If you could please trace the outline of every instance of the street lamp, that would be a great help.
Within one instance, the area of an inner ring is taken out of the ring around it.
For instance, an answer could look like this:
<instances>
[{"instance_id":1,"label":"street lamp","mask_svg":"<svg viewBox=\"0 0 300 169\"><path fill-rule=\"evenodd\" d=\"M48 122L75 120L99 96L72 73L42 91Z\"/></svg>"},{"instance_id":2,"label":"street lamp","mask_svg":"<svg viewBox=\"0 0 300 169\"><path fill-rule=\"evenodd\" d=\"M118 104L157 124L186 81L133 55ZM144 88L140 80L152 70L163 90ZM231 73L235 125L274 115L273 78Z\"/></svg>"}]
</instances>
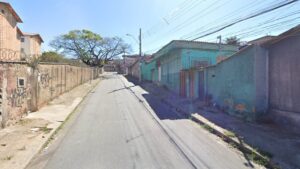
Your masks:
<instances>
[{"instance_id":1,"label":"street lamp","mask_svg":"<svg viewBox=\"0 0 300 169\"><path fill-rule=\"evenodd\" d=\"M139 43L135 36L134 36L130 34L126 34L126 36L128 36L132 38L138 45Z\"/></svg>"},{"instance_id":2,"label":"street lamp","mask_svg":"<svg viewBox=\"0 0 300 169\"><path fill-rule=\"evenodd\" d=\"M137 40L134 36L130 34L126 34L126 36L132 37L136 42L137 43L139 44L139 54L140 62L142 58L142 34L141 36L142 32L141 27L139 30L139 40ZM141 77L141 62L140 63L140 71L139 80L141 83L142 78Z\"/></svg>"}]
</instances>

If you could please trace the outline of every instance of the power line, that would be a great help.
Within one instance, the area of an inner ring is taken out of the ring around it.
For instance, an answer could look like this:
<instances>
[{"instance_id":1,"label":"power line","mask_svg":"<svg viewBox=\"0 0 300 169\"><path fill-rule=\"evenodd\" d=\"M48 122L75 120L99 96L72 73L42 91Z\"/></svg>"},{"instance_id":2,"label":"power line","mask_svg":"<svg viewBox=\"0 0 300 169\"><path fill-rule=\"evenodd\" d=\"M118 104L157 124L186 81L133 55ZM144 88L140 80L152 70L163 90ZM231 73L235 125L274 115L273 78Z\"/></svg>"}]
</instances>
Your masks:
<instances>
[{"instance_id":1,"label":"power line","mask_svg":"<svg viewBox=\"0 0 300 169\"><path fill-rule=\"evenodd\" d=\"M236 36L240 35L237 33L249 32L249 30L256 30L257 32L257 28L261 28L259 27L272 23L288 18L290 18L292 16L300 14L300 11L295 11L293 12L288 14L284 16L276 18L273 18L258 24L253 26L254 27L247 28L234 32L223 35L225 37L232 36ZM294 21L293 19L298 19L298 17L294 18L289 20ZM261 27L264 28L266 27ZM283 22L285 22L284 20ZM281 21L280 23L282 23Z\"/></svg>"},{"instance_id":2,"label":"power line","mask_svg":"<svg viewBox=\"0 0 300 169\"><path fill-rule=\"evenodd\" d=\"M221 31L227 28L237 24L239 23L256 17L270 12L283 7L294 3L300 0L292 0L288 2L279 3L277 6L267 9L264 10L264 11L252 14L252 15L245 17L233 22L226 25L218 29L205 34L197 37L197 38L192 39L192 41L198 40L199 39L213 34Z\"/></svg>"}]
</instances>

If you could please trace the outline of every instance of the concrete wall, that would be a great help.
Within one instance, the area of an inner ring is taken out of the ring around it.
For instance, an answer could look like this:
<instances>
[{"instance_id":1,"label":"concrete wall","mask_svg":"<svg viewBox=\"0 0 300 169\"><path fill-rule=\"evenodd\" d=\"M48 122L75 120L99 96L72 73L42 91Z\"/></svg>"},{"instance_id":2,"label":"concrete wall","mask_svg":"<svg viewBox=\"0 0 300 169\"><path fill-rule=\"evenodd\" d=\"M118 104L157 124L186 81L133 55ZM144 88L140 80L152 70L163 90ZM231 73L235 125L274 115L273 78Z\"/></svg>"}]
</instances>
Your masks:
<instances>
[{"instance_id":1,"label":"concrete wall","mask_svg":"<svg viewBox=\"0 0 300 169\"><path fill-rule=\"evenodd\" d=\"M217 106L231 114L247 119L252 120L259 116L263 114L267 111L267 92L262 90L265 90L267 85L265 80L266 72L266 54L265 50L259 47L255 46L251 46L236 54L216 65L205 69L205 91L207 100L211 103ZM265 89L261 89L262 86Z\"/></svg>"},{"instance_id":2,"label":"concrete wall","mask_svg":"<svg viewBox=\"0 0 300 169\"><path fill-rule=\"evenodd\" d=\"M17 121L29 111L35 111L47 103L51 100L65 92L66 92L77 86L97 77L99 73L97 69L85 67L79 67L67 65L53 64L41 64L36 68L29 67L26 63L21 62L9 63L0 63L0 97L1 101L0 104L1 116L0 118L2 126L10 125Z\"/></svg>"},{"instance_id":3,"label":"concrete wall","mask_svg":"<svg viewBox=\"0 0 300 169\"><path fill-rule=\"evenodd\" d=\"M156 60L154 60L149 63L142 63L141 69L142 75L142 79L146 81L158 82L158 70L156 66Z\"/></svg>"},{"instance_id":4,"label":"concrete wall","mask_svg":"<svg viewBox=\"0 0 300 169\"><path fill-rule=\"evenodd\" d=\"M140 77L140 71L141 73L140 66L140 61L135 62L132 66L130 66L129 70L129 74L137 79L141 78Z\"/></svg>"},{"instance_id":5,"label":"concrete wall","mask_svg":"<svg viewBox=\"0 0 300 169\"><path fill-rule=\"evenodd\" d=\"M300 70L300 56L299 58L300 50L300 33L296 34L298 35L291 36L273 45L269 49L269 94L270 108L278 110L292 112L300 114L300 103L299 99L300 93L300 78L299 74Z\"/></svg>"},{"instance_id":6,"label":"concrete wall","mask_svg":"<svg viewBox=\"0 0 300 169\"><path fill-rule=\"evenodd\" d=\"M19 63L17 64L13 63L9 63L5 64L1 63L0 66L0 88L1 96L0 94L1 102L0 108L2 117L1 120L1 124L3 127L7 124L10 124L15 122L21 117L26 114L29 109L30 98L32 97L32 87L30 83L29 84L31 77L32 69L25 64ZM22 87L17 81L24 79L24 84Z\"/></svg>"}]
</instances>

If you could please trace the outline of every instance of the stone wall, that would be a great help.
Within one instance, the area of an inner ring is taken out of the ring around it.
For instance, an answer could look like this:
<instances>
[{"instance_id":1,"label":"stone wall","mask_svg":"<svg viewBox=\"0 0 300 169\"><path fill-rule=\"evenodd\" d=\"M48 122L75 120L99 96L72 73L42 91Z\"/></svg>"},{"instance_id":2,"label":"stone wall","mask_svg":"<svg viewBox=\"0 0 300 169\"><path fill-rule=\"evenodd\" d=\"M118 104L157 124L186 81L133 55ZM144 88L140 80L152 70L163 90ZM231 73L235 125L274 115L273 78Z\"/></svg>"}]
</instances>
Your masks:
<instances>
[{"instance_id":1,"label":"stone wall","mask_svg":"<svg viewBox=\"0 0 300 169\"><path fill-rule=\"evenodd\" d=\"M69 91L75 87L98 77L100 71L96 68L82 67L73 66L65 64L58 64L42 63L34 68L29 66L24 62L7 62L5 63L0 63L0 109L1 113L0 118L2 126L10 125L16 122L30 111L35 111L53 99L65 92Z\"/></svg>"}]
</instances>

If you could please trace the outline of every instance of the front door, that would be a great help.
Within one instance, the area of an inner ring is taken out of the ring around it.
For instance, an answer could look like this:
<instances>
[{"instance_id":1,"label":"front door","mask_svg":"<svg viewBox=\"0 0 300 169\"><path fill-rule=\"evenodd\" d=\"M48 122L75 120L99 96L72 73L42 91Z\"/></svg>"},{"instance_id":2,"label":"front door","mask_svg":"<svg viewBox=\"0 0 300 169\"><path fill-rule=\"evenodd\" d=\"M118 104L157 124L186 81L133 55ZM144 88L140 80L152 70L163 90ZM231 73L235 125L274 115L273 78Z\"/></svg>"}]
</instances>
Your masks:
<instances>
[{"instance_id":1,"label":"front door","mask_svg":"<svg viewBox=\"0 0 300 169\"><path fill-rule=\"evenodd\" d=\"M199 91L198 95L199 93L199 98L202 102L203 101L205 96L204 91L204 71L199 71L199 87L198 85L199 88L198 93Z\"/></svg>"},{"instance_id":2,"label":"front door","mask_svg":"<svg viewBox=\"0 0 300 169\"><path fill-rule=\"evenodd\" d=\"M154 69L151 69L151 81L154 82Z\"/></svg>"},{"instance_id":3,"label":"front door","mask_svg":"<svg viewBox=\"0 0 300 169\"><path fill-rule=\"evenodd\" d=\"M189 98L194 98L195 95L194 90L195 83L194 72L195 71L191 70L189 72Z\"/></svg>"},{"instance_id":4,"label":"front door","mask_svg":"<svg viewBox=\"0 0 300 169\"><path fill-rule=\"evenodd\" d=\"M186 87L187 86L186 83L186 72L185 71L181 71L180 74L180 96L185 97L187 96Z\"/></svg>"}]
</instances>

